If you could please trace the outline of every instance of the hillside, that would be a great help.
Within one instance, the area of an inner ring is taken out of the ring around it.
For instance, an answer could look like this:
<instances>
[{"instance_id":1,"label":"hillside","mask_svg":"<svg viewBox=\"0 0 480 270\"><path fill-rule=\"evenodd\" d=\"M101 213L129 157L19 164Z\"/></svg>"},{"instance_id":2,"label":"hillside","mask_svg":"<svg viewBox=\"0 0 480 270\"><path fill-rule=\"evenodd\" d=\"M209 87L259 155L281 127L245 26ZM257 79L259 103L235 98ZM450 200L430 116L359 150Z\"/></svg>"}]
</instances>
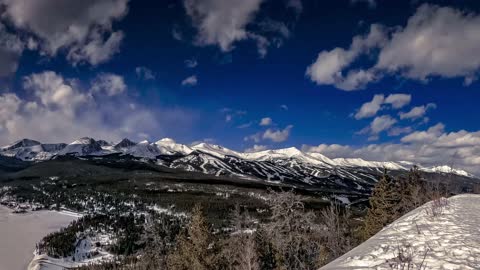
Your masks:
<instances>
[{"instance_id":1,"label":"hillside","mask_svg":"<svg viewBox=\"0 0 480 270\"><path fill-rule=\"evenodd\" d=\"M322 270L385 269L480 269L480 195L458 195L442 201L428 203L410 212L388 226L365 242L329 264L321 268Z\"/></svg>"}]
</instances>

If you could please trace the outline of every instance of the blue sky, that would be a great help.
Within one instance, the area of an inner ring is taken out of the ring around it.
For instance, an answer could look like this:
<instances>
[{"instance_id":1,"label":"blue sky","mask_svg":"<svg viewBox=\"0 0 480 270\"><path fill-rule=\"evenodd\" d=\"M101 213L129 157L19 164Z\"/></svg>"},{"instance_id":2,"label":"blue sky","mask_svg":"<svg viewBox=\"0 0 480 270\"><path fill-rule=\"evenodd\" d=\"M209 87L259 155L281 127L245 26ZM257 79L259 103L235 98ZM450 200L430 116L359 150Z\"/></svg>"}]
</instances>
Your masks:
<instances>
[{"instance_id":1,"label":"blue sky","mask_svg":"<svg viewBox=\"0 0 480 270\"><path fill-rule=\"evenodd\" d=\"M480 64L480 14L478 1L404 1L368 0L320 1L298 0L184 0L180 1L108 0L78 2L54 0L24 1L0 0L3 9L0 24L0 73L1 79L0 102L0 143L6 143L25 137L46 141L70 141L83 136L116 140L125 137L137 140L171 137L182 143L208 141L237 150L275 148L292 146L333 156L358 156L370 159L393 159L427 163L448 162L453 159L467 169L474 167L480 140L478 121L480 93L477 77ZM364 103L367 114L358 113ZM440 160L437 153L445 153Z\"/></svg>"}]
</instances>

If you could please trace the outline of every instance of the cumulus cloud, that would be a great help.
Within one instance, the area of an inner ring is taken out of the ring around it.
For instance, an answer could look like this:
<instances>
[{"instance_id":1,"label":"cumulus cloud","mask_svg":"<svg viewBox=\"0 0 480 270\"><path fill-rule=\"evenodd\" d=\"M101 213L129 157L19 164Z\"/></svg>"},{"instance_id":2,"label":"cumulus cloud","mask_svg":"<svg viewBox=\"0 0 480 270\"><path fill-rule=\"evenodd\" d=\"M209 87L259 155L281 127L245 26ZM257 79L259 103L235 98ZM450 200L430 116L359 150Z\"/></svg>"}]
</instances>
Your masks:
<instances>
[{"instance_id":1,"label":"cumulus cloud","mask_svg":"<svg viewBox=\"0 0 480 270\"><path fill-rule=\"evenodd\" d=\"M179 124L178 120L183 124L189 123L189 114L179 109L162 109L158 108L154 111L137 104L126 95L121 95L116 98L114 103L107 92L101 91L97 93L92 93L90 88L83 88L77 79L68 79L52 71L41 72L24 77L22 85L25 91L25 95L20 96L14 93L5 93L0 95L0 144L6 144L21 138L31 138L46 142L68 142L83 136L87 136L112 140L129 137L137 138L146 134L158 134L161 130L160 123L167 125ZM118 111L119 107L126 108Z\"/></svg>"},{"instance_id":2,"label":"cumulus cloud","mask_svg":"<svg viewBox=\"0 0 480 270\"><path fill-rule=\"evenodd\" d=\"M198 81L197 76L195 75L191 75L193 76L190 76L184 79L181 83L182 86L191 86L189 87L197 85Z\"/></svg>"},{"instance_id":3,"label":"cumulus cloud","mask_svg":"<svg viewBox=\"0 0 480 270\"><path fill-rule=\"evenodd\" d=\"M270 140L274 142L281 142L285 141L289 138L293 125L288 125L285 129L281 130L268 129L263 133L262 138L265 139Z\"/></svg>"},{"instance_id":4,"label":"cumulus cloud","mask_svg":"<svg viewBox=\"0 0 480 270\"><path fill-rule=\"evenodd\" d=\"M93 80L91 89L92 93L103 93L109 96L114 96L122 93L126 91L127 87L122 76L110 73L101 73Z\"/></svg>"},{"instance_id":5,"label":"cumulus cloud","mask_svg":"<svg viewBox=\"0 0 480 270\"><path fill-rule=\"evenodd\" d=\"M142 79L143 80L153 80L155 79L155 75L152 70L148 69L149 68L142 66L140 66L135 68L135 72L138 78Z\"/></svg>"},{"instance_id":6,"label":"cumulus cloud","mask_svg":"<svg viewBox=\"0 0 480 270\"><path fill-rule=\"evenodd\" d=\"M401 139L402 142L409 143L432 143L443 133L445 128L444 124L440 123L429 128L428 130L424 131L417 131L406 136Z\"/></svg>"},{"instance_id":7,"label":"cumulus cloud","mask_svg":"<svg viewBox=\"0 0 480 270\"><path fill-rule=\"evenodd\" d=\"M377 134L383 131L387 130L392 127L396 122L397 124L397 120L388 115L382 115L384 116L379 116L375 118L374 119L370 125L370 129L373 134Z\"/></svg>"},{"instance_id":8,"label":"cumulus cloud","mask_svg":"<svg viewBox=\"0 0 480 270\"><path fill-rule=\"evenodd\" d=\"M271 118L269 117L264 117L266 118L262 118L259 124L261 126L267 126L272 125L273 122Z\"/></svg>"},{"instance_id":9,"label":"cumulus cloud","mask_svg":"<svg viewBox=\"0 0 480 270\"><path fill-rule=\"evenodd\" d=\"M406 161L426 166L443 165L448 165L456 168L460 168L480 175L480 131L475 131L471 132L463 130L452 132L445 131L445 126L441 123L433 126L424 131L417 131L402 138L401 143L370 144L362 147L358 147L346 145L334 145L304 146L303 149L324 154L331 158L346 157L359 157L367 160L384 161Z\"/></svg>"},{"instance_id":10,"label":"cumulus cloud","mask_svg":"<svg viewBox=\"0 0 480 270\"><path fill-rule=\"evenodd\" d=\"M388 115L381 115L383 116L378 116L373 119L373 120L368 126L357 132L357 134L368 134L369 136L368 140L370 141L374 140L378 140L380 132L381 133L390 130L398 121L390 116Z\"/></svg>"},{"instance_id":11,"label":"cumulus cloud","mask_svg":"<svg viewBox=\"0 0 480 270\"><path fill-rule=\"evenodd\" d=\"M480 16L477 14L464 12L454 8L423 4L408 21L406 27L395 32L389 42L382 50L378 59L377 68L392 72L399 72L407 78L425 80L432 76L439 76L447 78L462 77L467 81L475 77L480 66L480 57L477 52L480 48L480 37L477 33L480 26Z\"/></svg>"},{"instance_id":12,"label":"cumulus cloud","mask_svg":"<svg viewBox=\"0 0 480 270\"><path fill-rule=\"evenodd\" d=\"M249 38L249 34L245 27L254 19L256 13L260 8L261 0L232 1L216 0L185 0L184 5L186 10L198 32L196 42L200 45L218 45L222 51L230 51L233 47L233 43L237 41L244 40Z\"/></svg>"},{"instance_id":13,"label":"cumulus cloud","mask_svg":"<svg viewBox=\"0 0 480 270\"><path fill-rule=\"evenodd\" d=\"M335 144L321 144L317 146L304 145L302 146L302 150L306 152L310 152L319 153L323 154L329 157L349 157L352 151L352 147L343 145Z\"/></svg>"},{"instance_id":14,"label":"cumulus cloud","mask_svg":"<svg viewBox=\"0 0 480 270\"><path fill-rule=\"evenodd\" d=\"M399 109L407 105L411 102L411 95L407 94L390 94L385 100L385 104L391 104L391 106L395 109Z\"/></svg>"},{"instance_id":15,"label":"cumulus cloud","mask_svg":"<svg viewBox=\"0 0 480 270\"><path fill-rule=\"evenodd\" d=\"M60 51L65 51L69 60L75 64L86 62L95 65L108 61L118 50L124 35L122 31L115 31L112 26L114 22L123 18L128 12L128 0L66 1L39 0L35 1L21 0L1 0L0 3L3 7L2 17L17 29L22 30L31 35L30 44L38 44L30 48L39 48L45 55L54 56Z\"/></svg>"},{"instance_id":16,"label":"cumulus cloud","mask_svg":"<svg viewBox=\"0 0 480 270\"><path fill-rule=\"evenodd\" d=\"M376 76L372 70L350 70L345 76L344 69L351 65L361 54L368 53L374 48L383 47L387 39L385 27L373 23L368 34L364 36L358 36L354 37L348 50L338 47L330 51L325 50L320 52L315 62L308 67L306 71L306 76L319 85L333 85L338 88L347 91L355 90L363 87L368 83L376 79Z\"/></svg>"},{"instance_id":17,"label":"cumulus cloud","mask_svg":"<svg viewBox=\"0 0 480 270\"><path fill-rule=\"evenodd\" d=\"M260 57L265 57L269 47L279 47L283 44L284 40L290 37L290 30L284 22L278 21L268 18L262 18L263 20L259 22L255 20L262 4L267 1L261 0L197 0L184 0L184 5L187 15L191 18L192 24L196 29L197 33L194 43L199 46L218 46L222 52L228 52L234 49L237 42L249 40L255 42L257 46L257 50ZM285 3L287 7L293 9L297 15L301 12L303 7L300 0L287 0Z\"/></svg>"},{"instance_id":18,"label":"cumulus cloud","mask_svg":"<svg viewBox=\"0 0 480 270\"><path fill-rule=\"evenodd\" d=\"M266 150L267 148L267 146L263 145L259 145L255 144L253 147L245 149L245 152L248 153L252 153Z\"/></svg>"},{"instance_id":19,"label":"cumulus cloud","mask_svg":"<svg viewBox=\"0 0 480 270\"><path fill-rule=\"evenodd\" d=\"M11 92L0 94L0 144L7 144L22 138L29 138L45 142L70 142L80 137L87 136L109 140L116 140L127 137L144 139L152 134L156 137L164 135L166 128L172 133L175 128L180 128L190 125L193 117L191 113L180 108L147 108L137 103L126 95L118 95L114 100L105 92L91 93L91 87L83 87L79 80L74 78L65 78L59 74L51 71L32 74L23 78L22 88L26 91L21 96Z\"/></svg>"},{"instance_id":20,"label":"cumulus cloud","mask_svg":"<svg viewBox=\"0 0 480 270\"><path fill-rule=\"evenodd\" d=\"M414 120L425 116L427 110L436 108L436 104L432 103L428 103L430 104L414 107L409 111L407 112L400 112L399 115L400 119L409 119Z\"/></svg>"},{"instance_id":21,"label":"cumulus cloud","mask_svg":"<svg viewBox=\"0 0 480 270\"><path fill-rule=\"evenodd\" d=\"M381 25L373 24L367 36L355 36L349 49L345 49L338 47L332 50L320 52L315 62L307 68L306 74L311 80L320 85L332 85L339 89L350 91L364 88L368 84L388 74L400 75L406 78L425 81L433 77L454 78L463 78L466 86L476 80L480 66L480 56L477 52L480 48L480 37L477 33L480 26L480 14L468 12L450 7L443 7L423 3L409 19L405 27L399 27L387 28ZM349 70L350 66L362 55L368 55L377 61L372 67Z\"/></svg>"},{"instance_id":22,"label":"cumulus cloud","mask_svg":"<svg viewBox=\"0 0 480 270\"><path fill-rule=\"evenodd\" d=\"M18 67L18 61L25 47L23 42L15 35L10 33L6 30L4 25L0 23L0 78L4 77L8 77L16 71Z\"/></svg>"},{"instance_id":23,"label":"cumulus cloud","mask_svg":"<svg viewBox=\"0 0 480 270\"><path fill-rule=\"evenodd\" d=\"M372 100L372 101L364 103L357 112L354 117L358 120L361 119L375 116L380 109L385 100L384 95L375 95Z\"/></svg>"},{"instance_id":24,"label":"cumulus cloud","mask_svg":"<svg viewBox=\"0 0 480 270\"><path fill-rule=\"evenodd\" d=\"M392 108L397 109L401 108L407 105L411 102L411 95L405 94L391 94L385 98L383 94L374 95L373 99L369 102L364 103L357 112L354 116L357 120L365 118L373 117L382 109L382 105L390 104Z\"/></svg>"}]
</instances>

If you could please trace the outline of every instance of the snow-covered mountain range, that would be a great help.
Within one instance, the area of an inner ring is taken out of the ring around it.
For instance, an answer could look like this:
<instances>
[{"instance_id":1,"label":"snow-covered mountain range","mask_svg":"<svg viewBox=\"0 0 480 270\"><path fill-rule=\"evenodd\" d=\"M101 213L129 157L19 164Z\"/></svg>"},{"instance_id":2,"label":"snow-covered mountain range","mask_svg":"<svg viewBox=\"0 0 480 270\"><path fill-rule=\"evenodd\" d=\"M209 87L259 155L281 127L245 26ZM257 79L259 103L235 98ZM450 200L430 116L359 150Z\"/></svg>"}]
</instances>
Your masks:
<instances>
[{"instance_id":1,"label":"snow-covered mountain range","mask_svg":"<svg viewBox=\"0 0 480 270\"><path fill-rule=\"evenodd\" d=\"M116 156L120 158L131 157L139 160L186 171L193 171L220 176L229 176L278 182L298 182L305 185L313 185L321 183L325 187L342 185L346 188L361 190L367 188L376 182L376 177L386 169L390 171L407 171L414 165L407 162L388 162L368 161L358 158L339 158L331 159L319 153L305 152L293 147L284 149L268 150L251 153L238 152L218 145L203 143L192 145L177 144L173 139L165 138L155 142L142 141L137 143L130 140L124 139L117 143L109 143L105 141L84 137L71 143L45 144L29 139L24 139L0 148L0 155L16 158L25 161L43 161L63 156L88 157L107 157ZM473 177L473 175L465 171L442 165L434 167L419 167L423 171L435 173L450 174L467 177Z\"/></svg>"}]
</instances>

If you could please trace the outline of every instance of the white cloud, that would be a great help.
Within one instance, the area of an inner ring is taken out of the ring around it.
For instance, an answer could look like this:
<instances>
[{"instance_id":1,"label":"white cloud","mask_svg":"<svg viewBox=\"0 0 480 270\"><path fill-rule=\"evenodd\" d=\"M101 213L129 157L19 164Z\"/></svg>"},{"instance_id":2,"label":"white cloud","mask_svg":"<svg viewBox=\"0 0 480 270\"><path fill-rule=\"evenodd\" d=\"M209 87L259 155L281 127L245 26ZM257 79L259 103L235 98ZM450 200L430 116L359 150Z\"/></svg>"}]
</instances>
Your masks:
<instances>
[{"instance_id":1,"label":"white cloud","mask_svg":"<svg viewBox=\"0 0 480 270\"><path fill-rule=\"evenodd\" d=\"M469 132L464 130L453 132L446 132L444 124L437 124L424 131L417 131L402 138L400 143L371 144L361 147L357 147L346 145L334 145L304 146L304 150L309 150L322 153L331 158L344 157L359 157L367 160L384 161L407 161L426 166L441 165L448 165L456 168L460 168L480 175L480 131Z\"/></svg>"},{"instance_id":2,"label":"white cloud","mask_svg":"<svg viewBox=\"0 0 480 270\"><path fill-rule=\"evenodd\" d=\"M114 96L122 93L126 91L127 87L122 76L117 75L110 73L101 73L92 81L92 85L91 89L92 93L98 93L102 92L109 96Z\"/></svg>"},{"instance_id":3,"label":"white cloud","mask_svg":"<svg viewBox=\"0 0 480 270\"><path fill-rule=\"evenodd\" d=\"M374 95L373 99L369 102L364 103L357 112L354 116L357 120L361 119L375 116L379 111L383 109L382 105L386 104L390 104L393 109L397 109L401 108L405 106L411 102L411 95L405 94L391 94L385 98L383 94Z\"/></svg>"},{"instance_id":4,"label":"white cloud","mask_svg":"<svg viewBox=\"0 0 480 270\"><path fill-rule=\"evenodd\" d=\"M194 86L198 84L198 80L196 75L191 75L193 76L190 76L184 79L181 83L182 86Z\"/></svg>"},{"instance_id":5,"label":"white cloud","mask_svg":"<svg viewBox=\"0 0 480 270\"><path fill-rule=\"evenodd\" d=\"M288 111L288 109L289 109L287 105L283 104L279 106L281 107L280 108L286 111Z\"/></svg>"},{"instance_id":6,"label":"white cloud","mask_svg":"<svg viewBox=\"0 0 480 270\"><path fill-rule=\"evenodd\" d=\"M285 141L289 138L293 125L290 125L285 128L286 129L280 130L267 129L264 133L263 132L262 139L266 139L270 140L274 142L281 142Z\"/></svg>"},{"instance_id":7,"label":"white cloud","mask_svg":"<svg viewBox=\"0 0 480 270\"><path fill-rule=\"evenodd\" d=\"M391 72L399 72L407 78L424 80L432 76L439 76L447 78L460 77L467 79L475 77L480 66L480 56L478 52L480 48L480 36L478 32L480 25L480 16L477 14L464 12L453 8L424 4L418 8L415 14L409 19L406 27L395 32L391 39L381 52L376 67Z\"/></svg>"},{"instance_id":8,"label":"white cloud","mask_svg":"<svg viewBox=\"0 0 480 270\"><path fill-rule=\"evenodd\" d=\"M387 28L377 24L372 24L368 36L355 36L349 49L345 49L337 47L330 51L322 51L312 65L307 68L307 76L313 81L320 85L333 85L340 89L350 91L364 88L368 83L378 80L387 74L401 75L406 78L425 81L433 77L452 78L463 78L466 86L476 80L480 66L480 55L476 52L480 51L480 36L478 32L480 25L480 14L468 12L450 7L442 7L423 3L416 11L414 15L410 17L406 26L402 27ZM372 67L348 70L361 55L368 55L377 62Z\"/></svg>"},{"instance_id":9,"label":"white cloud","mask_svg":"<svg viewBox=\"0 0 480 270\"><path fill-rule=\"evenodd\" d=\"M102 63L110 59L119 49L120 43L124 36L123 32L113 30L112 24L121 19L128 13L128 0L69 1L62 1L40 0L33 1L25 0L1 0L0 4L4 5L3 18L18 29L23 30L36 39L31 41L39 44L38 48L47 55L54 56L60 51L65 50L70 61L75 64L85 62L95 65Z\"/></svg>"},{"instance_id":10,"label":"white cloud","mask_svg":"<svg viewBox=\"0 0 480 270\"><path fill-rule=\"evenodd\" d=\"M321 144L317 146L304 145L302 146L302 150L306 152L310 152L321 153L329 157L347 157L351 155L352 149L350 146L341 145L337 144Z\"/></svg>"},{"instance_id":11,"label":"white cloud","mask_svg":"<svg viewBox=\"0 0 480 270\"><path fill-rule=\"evenodd\" d=\"M66 79L54 72L48 71L31 75L24 78L23 85L26 91L21 97L14 93L5 93L0 96L0 143L5 144L23 138L31 138L46 142L57 142L61 141L68 142L83 136L89 136L106 139L118 139L132 136L136 139L140 133L148 134L161 132L160 123L168 125L188 122L188 117L186 113L180 110L167 110L159 109L154 112L145 108L131 100L125 95L119 96L114 102L107 96L102 96L103 91L91 96L87 89L81 89L77 79ZM118 110L119 106L126 109Z\"/></svg>"},{"instance_id":12,"label":"white cloud","mask_svg":"<svg viewBox=\"0 0 480 270\"><path fill-rule=\"evenodd\" d=\"M228 52L234 49L237 42L249 40L255 42L257 46L257 50L260 57L265 57L270 47L279 47L283 45L284 40L291 36L290 30L287 24L283 22L274 20L268 17L264 18L259 22L254 20L265 0L183 0L185 9L187 14L191 19L193 27L196 27L197 33L194 43L199 46L218 46L222 52ZM285 3L287 8L293 9L298 17L303 8L302 4L300 0L286 0Z\"/></svg>"},{"instance_id":13,"label":"white cloud","mask_svg":"<svg viewBox=\"0 0 480 270\"><path fill-rule=\"evenodd\" d=\"M273 122L271 118L269 117L264 117L266 118L262 118L259 124L261 126L268 126L272 125Z\"/></svg>"},{"instance_id":14,"label":"white cloud","mask_svg":"<svg viewBox=\"0 0 480 270\"><path fill-rule=\"evenodd\" d=\"M142 66L140 66L135 68L135 72L138 78L142 79L143 80L153 80L155 79L155 75L152 70L148 69L149 68Z\"/></svg>"},{"instance_id":15,"label":"white cloud","mask_svg":"<svg viewBox=\"0 0 480 270\"><path fill-rule=\"evenodd\" d=\"M330 51L325 51L320 52L315 62L306 69L306 74L311 80L319 85L333 85L338 88L347 91L355 90L364 87L367 83L376 79L374 72L370 70L350 70L345 78L343 71L344 69L351 65L356 58L362 54L366 53L375 48L382 47L386 41L386 30L383 26L376 24L372 24L368 35L364 36L358 36L354 37L348 50L338 47Z\"/></svg>"},{"instance_id":16,"label":"white cloud","mask_svg":"<svg viewBox=\"0 0 480 270\"><path fill-rule=\"evenodd\" d=\"M267 146L263 145L259 145L255 144L253 147L245 149L245 152L248 153L252 153L266 150L267 148Z\"/></svg>"},{"instance_id":17,"label":"white cloud","mask_svg":"<svg viewBox=\"0 0 480 270\"><path fill-rule=\"evenodd\" d=\"M441 123L439 123L429 128L428 130L424 131L417 131L406 136L401 139L402 142L407 143L433 143L444 131L445 126Z\"/></svg>"},{"instance_id":18,"label":"white cloud","mask_svg":"<svg viewBox=\"0 0 480 270\"><path fill-rule=\"evenodd\" d=\"M7 77L17 71L18 65L18 61L24 49L24 45L22 41L15 35L10 33L6 30L4 25L0 23L0 77Z\"/></svg>"},{"instance_id":19,"label":"white cloud","mask_svg":"<svg viewBox=\"0 0 480 270\"><path fill-rule=\"evenodd\" d=\"M355 115L355 119L361 119L375 116L380 109L385 100L384 95L375 95L372 100L372 101L364 103Z\"/></svg>"},{"instance_id":20,"label":"white cloud","mask_svg":"<svg viewBox=\"0 0 480 270\"><path fill-rule=\"evenodd\" d=\"M368 126L357 132L357 134L368 134L369 136L368 140L370 141L374 140L378 140L379 136L380 133L384 131L389 131L398 121L390 116L388 115L382 115L384 116L379 116L375 117L371 123Z\"/></svg>"},{"instance_id":21,"label":"white cloud","mask_svg":"<svg viewBox=\"0 0 480 270\"><path fill-rule=\"evenodd\" d=\"M223 52L230 51L233 47L234 42L249 39L246 27L254 18L256 13L260 8L261 0L228 1L220 0L184 0L184 5L186 10L198 32L196 41L200 45L218 45Z\"/></svg>"},{"instance_id":22,"label":"white cloud","mask_svg":"<svg viewBox=\"0 0 480 270\"><path fill-rule=\"evenodd\" d=\"M428 103L430 104L414 107L409 111L407 112L401 112L399 113L400 119L409 119L414 120L420 118L421 118L426 115L427 110L436 108L436 104L432 103Z\"/></svg>"},{"instance_id":23,"label":"white cloud","mask_svg":"<svg viewBox=\"0 0 480 270\"><path fill-rule=\"evenodd\" d=\"M391 104L394 109L399 109L407 105L411 102L411 95L407 94L390 94L385 100L385 104Z\"/></svg>"},{"instance_id":24,"label":"white cloud","mask_svg":"<svg viewBox=\"0 0 480 270\"><path fill-rule=\"evenodd\" d=\"M382 115L384 116L379 116L375 118L372 122L370 126L371 131L373 134L377 134L383 131L387 130L392 127L396 122L397 124L397 120L393 119L391 116L387 115Z\"/></svg>"},{"instance_id":25,"label":"white cloud","mask_svg":"<svg viewBox=\"0 0 480 270\"><path fill-rule=\"evenodd\" d=\"M405 126L407 127L394 127L389 130L388 131L388 136L399 136L399 135L411 133L413 130L413 128L409 126Z\"/></svg>"},{"instance_id":26,"label":"white cloud","mask_svg":"<svg viewBox=\"0 0 480 270\"><path fill-rule=\"evenodd\" d=\"M41 73L33 74L24 78L23 87L32 93L39 100L34 103L53 111L58 111L59 114L63 114L71 116L76 113L80 106L89 103L90 96L88 94L80 92L75 89L75 82L73 81L69 82L65 81L63 77L51 71Z\"/></svg>"}]
</instances>

